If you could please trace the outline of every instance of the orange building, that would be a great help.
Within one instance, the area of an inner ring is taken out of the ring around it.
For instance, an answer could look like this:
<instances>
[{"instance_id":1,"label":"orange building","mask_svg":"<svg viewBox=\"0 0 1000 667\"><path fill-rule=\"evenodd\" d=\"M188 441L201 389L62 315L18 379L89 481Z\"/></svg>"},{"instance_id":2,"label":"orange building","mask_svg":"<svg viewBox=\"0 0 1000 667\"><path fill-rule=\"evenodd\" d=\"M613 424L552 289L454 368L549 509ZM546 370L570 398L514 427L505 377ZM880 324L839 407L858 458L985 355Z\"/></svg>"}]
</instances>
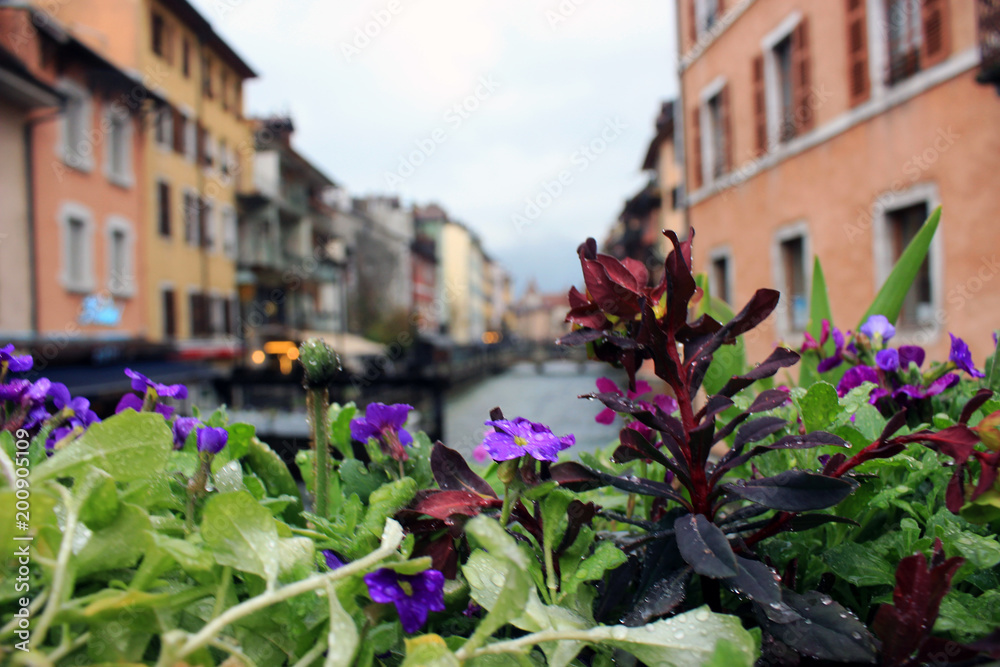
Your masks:
<instances>
[{"instance_id":1,"label":"orange building","mask_svg":"<svg viewBox=\"0 0 1000 667\"><path fill-rule=\"evenodd\" d=\"M1000 242L1000 102L994 89L976 80L990 78L991 62L983 59L996 2L981 0L677 0L682 100L676 123L683 126L689 224L696 229L694 260L696 271L712 271L716 282L725 281L733 306L740 307L759 287L772 286L783 292L779 310L750 342L751 358L762 358L778 340L797 345L808 320L813 255L821 259L837 325L854 328L905 246L936 206L943 206L941 224L927 260L903 308L898 327L902 340L927 346L933 358L947 358L949 330L967 339L979 364L992 349L990 332L1000 324L1000 263L995 252Z\"/></svg>"},{"instance_id":2,"label":"orange building","mask_svg":"<svg viewBox=\"0 0 1000 667\"><path fill-rule=\"evenodd\" d=\"M43 12L20 8L1 8L0 13L0 42L27 70L62 96L62 105L34 111L27 121L25 139L31 162L25 183L31 207L24 223L32 240L24 257L33 278L30 289L34 312L30 337L63 344L142 338L146 335L146 308L140 257L143 251L143 198L138 176L143 157L144 132L140 114L149 90L74 38Z\"/></svg>"}]
</instances>

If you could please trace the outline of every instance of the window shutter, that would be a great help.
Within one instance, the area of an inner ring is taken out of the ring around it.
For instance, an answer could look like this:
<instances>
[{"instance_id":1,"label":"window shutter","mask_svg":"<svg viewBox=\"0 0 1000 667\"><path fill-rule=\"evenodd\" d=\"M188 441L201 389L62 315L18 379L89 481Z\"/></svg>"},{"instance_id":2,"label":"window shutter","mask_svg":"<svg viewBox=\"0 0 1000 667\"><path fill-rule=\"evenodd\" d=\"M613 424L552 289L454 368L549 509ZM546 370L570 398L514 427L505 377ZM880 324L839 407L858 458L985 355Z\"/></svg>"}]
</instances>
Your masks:
<instances>
[{"instance_id":1,"label":"window shutter","mask_svg":"<svg viewBox=\"0 0 1000 667\"><path fill-rule=\"evenodd\" d=\"M210 243L209 231L208 226L209 222L208 217L208 208L206 200L198 197L198 244L202 247L208 247Z\"/></svg>"},{"instance_id":2,"label":"window shutter","mask_svg":"<svg viewBox=\"0 0 1000 667\"><path fill-rule=\"evenodd\" d=\"M732 129L729 87L727 83L720 92L720 105L723 141L723 169L724 173L728 173L732 172L734 164L733 136Z\"/></svg>"},{"instance_id":3,"label":"window shutter","mask_svg":"<svg viewBox=\"0 0 1000 667\"><path fill-rule=\"evenodd\" d=\"M813 128L814 111L811 105L812 90L811 67L808 17L804 16L792 34L792 63L793 71L792 75L794 102L794 114L793 121L795 128L795 134L800 134Z\"/></svg>"},{"instance_id":4,"label":"window shutter","mask_svg":"<svg viewBox=\"0 0 1000 667\"><path fill-rule=\"evenodd\" d=\"M720 17L725 13L725 0L717 0L716 10L717 12L717 16Z\"/></svg>"},{"instance_id":5,"label":"window shutter","mask_svg":"<svg viewBox=\"0 0 1000 667\"><path fill-rule=\"evenodd\" d=\"M159 192L159 221L160 233L162 236L169 237L171 233L170 198L170 187L168 183L164 182L159 182L158 186Z\"/></svg>"},{"instance_id":6,"label":"window shutter","mask_svg":"<svg viewBox=\"0 0 1000 667\"><path fill-rule=\"evenodd\" d=\"M688 4L689 10L689 30L690 46L692 49L697 42L698 36L697 13L696 5L698 0L689 0Z\"/></svg>"},{"instance_id":7,"label":"window shutter","mask_svg":"<svg viewBox=\"0 0 1000 667\"><path fill-rule=\"evenodd\" d=\"M848 64L849 103L853 107L868 99L870 94L866 6L865 0L847 0Z\"/></svg>"},{"instance_id":8,"label":"window shutter","mask_svg":"<svg viewBox=\"0 0 1000 667\"><path fill-rule=\"evenodd\" d=\"M206 164L206 132L204 127L199 121L196 126L196 164L201 165Z\"/></svg>"},{"instance_id":9,"label":"window shutter","mask_svg":"<svg viewBox=\"0 0 1000 667\"><path fill-rule=\"evenodd\" d=\"M185 149L185 117L176 109L171 109L173 116L173 140L175 152L183 154Z\"/></svg>"},{"instance_id":10,"label":"window shutter","mask_svg":"<svg viewBox=\"0 0 1000 667\"><path fill-rule=\"evenodd\" d=\"M163 301L162 305L163 323L163 331L166 338L171 339L176 336L176 319L175 296L173 289L164 289L162 293Z\"/></svg>"},{"instance_id":11,"label":"window shutter","mask_svg":"<svg viewBox=\"0 0 1000 667\"><path fill-rule=\"evenodd\" d=\"M692 181L695 190L701 188L703 184L702 140L700 122L700 107L696 106L693 110L692 117L692 129L691 133L692 139L691 149L692 157L692 163L694 170Z\"/></svg>"},{"instance_id":12,"label":"window shutter","mask_svg":"<svg viewBox=\"0 0 1000 667\"><path fill-rule=\"evenodd\" d=\"M754 100L753 104L755 133L755 145L757 157L767 152L767 128L766 105L764 74L764 62L763 55L757 55L753 61L753 80Z\"/></svg>"},{"instance_id":13,"label":"window shutter","mask_svg":"<svg viewBox=\"0 0 1000 667\"><path fill-rule=\"evenodd\" d=\"M948 56L950 49L950 30L948 4L948 0L921 0L921 23L923 31L923 38L921 44L921 55L922 67L929 67L941 62Z\"/></svg>"}]
</instances>

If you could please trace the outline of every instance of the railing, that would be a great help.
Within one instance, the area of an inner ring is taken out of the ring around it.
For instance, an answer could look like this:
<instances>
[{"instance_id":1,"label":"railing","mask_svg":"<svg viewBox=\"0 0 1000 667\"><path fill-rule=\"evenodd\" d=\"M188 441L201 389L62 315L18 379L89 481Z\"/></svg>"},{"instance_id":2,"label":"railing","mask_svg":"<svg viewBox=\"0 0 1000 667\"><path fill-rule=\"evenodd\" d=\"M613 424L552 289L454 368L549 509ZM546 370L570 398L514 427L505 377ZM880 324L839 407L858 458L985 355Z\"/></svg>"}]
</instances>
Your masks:
<instances>
[{"instance_id":1,"label":"railing","mask_svg":"<svg viewBox=\"0 0 1000 667\"><path fill-rule=\"evenodd\" d=\"M988 83L1000 86L1000 0L978 0L978 37L981 54L981 65L977 80L982 83Z\"/></svg>"}]
</instances>

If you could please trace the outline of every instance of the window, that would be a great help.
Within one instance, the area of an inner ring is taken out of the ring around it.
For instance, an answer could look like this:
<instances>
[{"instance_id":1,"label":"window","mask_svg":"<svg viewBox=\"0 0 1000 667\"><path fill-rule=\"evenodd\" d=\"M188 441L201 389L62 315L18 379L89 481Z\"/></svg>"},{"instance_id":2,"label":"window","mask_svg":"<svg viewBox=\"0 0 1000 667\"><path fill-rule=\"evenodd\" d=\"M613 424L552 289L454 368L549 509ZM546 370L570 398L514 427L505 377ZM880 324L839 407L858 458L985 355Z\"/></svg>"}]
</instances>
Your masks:
<instances>
[{"instance_id":1,"label":"window","mask_svg":"<svg viewBox=\"0 0 1000 667\"><path fill-rule=\"evenodd\" d=\"M712 296L730 304L733 302L732 265L731 252L727 247L713 251L710 256L709 291Z\"/></svg>"},{"instance_id":2,"label":"window","mask_svg":"<svg viewBox=\"0 0 1000 667\"><path fill-rule=\"evenodd\" d=\"M695 111L692 132L694 146L699 146L700 150L694 150L694 189L700 188L705 182L709 183L732 170L732 133L731 129L729 87L726 81L720 77L699 93L700 105Z\"/></svg>"},{"instance_id":3,"label":"window","mask_svg":"<svg viewBox=\"0 0 1000 667\"><path fill-rule=\"evenodd\" d=\"M712 157L710 164L710 173L714 179L720 176L726 171L723 158L726 140L723 121L723 112L722 97L720 93L708 101L708 110L711 148L710 153Z\"/></svg>"},{"instance_id":4,"label":"window","mask_svg":"<svg viewBox=\"0 0 1000 667\"><path fill-rule=\"evenodd\" d=\"M679 186L671 189L671 208L675 210L681 208L681 189Z\"/></svg>"},{"instance_id":5,"label":"window","mask_svg":"<svg viewBox=\"0 0 1000 667\"><path fill-rule=\"evenodd\" d=\"M160 106L157 110L155 118L155 139L158 146L169 150L173 145L173 135L174 127L173 110L168 106Z\"/></svg>"},{"instance_id":6,"label":"window","mask_svg":"<svg viewBox=\"0 0 1000 667\"><path fill-rule=\"evenodd\" d=\"M223 252L229 259L236 259L238 238L237 235L237 215L235 209L231 206L226 205L221 209L222 221Z\"/></svg>"},{"instance_id":7,"label":"window","mask_svg":"<svg viewBox=\"0 0 1000 667\"><path fill-rule=\"evenodd\" d=\"M921 70L939 63L947 56L950 45L948 0L886 0L886 12L888 59L887 81L892 84L902 81Z\"/></svg>"},{"instance_id":8,"label":"window","mask_svg":"<svg viewBox=\"0 0 1000 667\"><path fill-rule=\"evenodd\" d=\"M900 325L914 327L925 324L933 318L933 297L929 256L924 260L910 289L905 298L898 320ZM887 223L893 266L898 261L903 252L919 231L928 216L928 207L926 201L917 204L887 212Z\"/></svg>"},{"instance_id":9,"label":"window","mask_svg":"<svg viewBox=\"0 0 1000 667\"><path fill-rule=\"evenodd\" d=\"M199 233L199 212L198 199L193 191L185 191L183 198L183 209L185 236L185 241L190 245L198 246L200 240Z\"/></svg>"},{"instance_id":10,"label":"window","mask_svg":"<svg viewBox=\"0 0 1000 667\"><path fill-rule=\"evenodd\" d=\"M224 70L221 73L221 80L220 87L222 99L221 101L223 110L229 110L229 98L228 75L228 71Z\"/></svg>"},{"instance_id":11,"label":"window","mask_svg":"<svg viewBox=\"0 0 1000 667\"><path fill-rule=\"evenodd\" d=\"M130 187L132 183L131 164L131 140L132 134L131 119L127 110L121 105L116 104L109 108L107 115L106 166L105 173L112 182L125 187Z\"/></svg>"},{"instance_id":12,"label":"window","mask_svg":"<svg viewBox=\"0 0 1000 667\"><path fill-rule=\"evenodd\" d=\"M163 287L161 293L162 297L161 302L161 308L163 331L164 338L169 339L175 338L177 333L176 302L176 296L174 290L169 287Z\"/></svg>"},{"instance_id":13,"label":"window","mask_svg":"<svg viewBox=\"0 0 1000 667\"><path fill-rule=\"evenodd\" d=\"M171 234L171 214L170 197L171 193L170 186L167 182L161 180L157 182L157 212L158 227L160 235L164 237L169 238Z\"/></svg>"},{"instance_id":14,"label":"window","mask_svg":"<svg viewBox=\"0 0 1000 667\"><path fill-rule=\"evenodd\" d=\"M133 236L131 223L123 218L112 216L107 223L107 253L108 269L107 288L115 296L130 297L134 292L133 251Z\"/></svg>"},{"instance_id":15,"label":"window","mask_svg":"<svg viewBox=\"0 0 1000 667\"><path fill-rule=\"evenodd\" d=\"M778 96L779 141L787 141L795 136L795 125L793 113L792 51L792 44L791 35L779 42L773 49L776 68Z\"/></svg>"},{"instance_id":16,"label":"window","mask_svg":"<svg viewBox=\"0 0 1000 667\"><path fill-rule=\"evenodd\" d=\"M189 297L190 327L190 336L196 338L209 336L211 333L210 302L209 296L195 292L190 292Z\"/></svg>"},{"instance_id":17,"label":"window","mask_svg":"<svg viewBox=\"0 0 1000 667\"><path fill-rule=\"evenodd\" d=\"M93 166L93 143L90 136L92 125L92 103L87 90L70 82L63 82L59 89L66 94L62 117L61 158L66 165L82 171L90 171Z\"/></svg>"},{"instance_id":18,"label":"window","mask_svg":"<svg viewBox=\"0 0 1000 667\"><path fill-rule=\"evenodd\" d=\"M62 235L62 284L70 292L88 293L94 289L93 266L93 218L89 209L74 203L66 203L62 208L59 216Z\"/></svg>"},{"instance_id":19,"label":"window","mask_svg":"<svg viewBox=\"0 0 1000 667\"><path fill-rule=\"evenodd\" d=\"M848 74L850 101L851 106L855 106L868 99L870 90L867 27L867 0L847 0L848 56Z\"/></svg>"},{"instance_id":20,"label":"window","mask_svg":"<svg viewBox=\"0 0 1000 667\"><path fill-rule=\"evenodd\" d=\"M210 315L210 334L220 334L225 333L226 327L226 310L225 306L227 299L220 296L214 296L209 298Z\"/></svg>"},{"instance_id":21,"label":"window","mask_svg":"<svg viewBox=\"0 0 1000 667\"><path fill-rule=\"evenodd\" d=\"M235 297L223 298L224 334L231 335L235 334L235 316L236 308Z\"/></svg>"},{"instance_id":22,"label":"window","mask_svg":"<svg viewBox=\"0 0 1000 667\"><path fill-rule=\"evenodd\" d=\"M200 243L202 247L215 250L215 232L214 228L215 222L211 200L201 199L198 220Z\"/></svg>"},{"instance_id":23,"label":"window","mask_svg":"<svg viewBox=\"0 0 1000 667\"><path fill-rule=\"evenodd\" d=\"M220 139L219 144L218 158L219 162L219 170L222 175L229 175L230 171L230 157L227 143L225 139Z\"/></svg>"},{"instance_id":24,"label":"window","mask_svg":"<svg viewBox=\"0 0 1000 667\"><path fill-rule=\"evenodd\" d=\"M184 156L191 162L195 162L197 158L197 124L185 115L184 126Z\"/></svg>"},{"instance_id":25,"label":"window","mask_svg":"<svg viewBox=\"0 0 1000 667\"><path fill-rule=\"evenodd\" d=\"M191 45L188 38L184 37L182 40L182 73L185 78L190 78L190 63Z\"/></svg>"},{"instance_id":26,"label":"window","mask_svg":"<svg viewBox=\"0 0 1000 667\"><path fill-rule=\"evenodd\" d=\"M151 35L152 49L155 54L161 57L166 57L167 43L167 38L165 21L161 15L153 12L151 20Z\"/></svg>"},{"instance_id":27,"label":"window","mask_svg":"<svg viewBox=\"0 0 1000 667\"><path fill-rule=\"evenodd\" d=\"M772 148L795 137L812 128L814 115L811 79L811 67L807 18L794 11L762 40L763 53L755 59L753 64L754 106L757 154L762 155Z\"/></svg>"},{"instance_id":28,"label":"window","mask_svg":"<svg viewBox=\"0 0 1000 667\"><path fill-rule=\"evenodd\" d=\"M694 33L695 39L699 35L712 29L718 20L720 12L720 4L719 0L692 0L694 7Z\"/></svg>"},{"instance_id":29,"label":"window","mask_svg":"<svg viewBox=\"0 0 1000 667\"><path fill-rule=\"evenodd\" d=\"M211 61L208 55L203 55L201 60L202 72L202 92L204 96L210 99L213 97L213 88L212 65Z\"/></svg>"},{"instance_id":30,"label":"window","mask_svg":"<svg viewBox=\"0 0 1000 667\"><path fill-rule=\"evenodd\" d=\"M779 287L787 313L785 320L786 328L792 331L804 331L808 324L809 314L807 291L806 240L804 235L797 234L782 238L779 242L779 269L781 277Z\"/></svg>"}]
</instances>

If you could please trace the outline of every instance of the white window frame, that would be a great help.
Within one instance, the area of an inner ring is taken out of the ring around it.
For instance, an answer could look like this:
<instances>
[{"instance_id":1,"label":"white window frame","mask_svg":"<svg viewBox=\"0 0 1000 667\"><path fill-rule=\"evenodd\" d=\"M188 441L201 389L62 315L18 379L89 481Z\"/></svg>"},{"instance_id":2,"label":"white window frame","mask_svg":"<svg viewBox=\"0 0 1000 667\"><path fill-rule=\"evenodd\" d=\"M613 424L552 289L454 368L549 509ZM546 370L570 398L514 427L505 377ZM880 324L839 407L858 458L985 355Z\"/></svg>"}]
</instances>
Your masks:
<instances>
[{"instance_id":1,"label":"white window frame","mask_svg":"<svg viewBox=\"0 0 1000 667\"><path fill-rule=\"evenodd\" d=\"M734 257L730 245L724 245L712 249L709 253L709 291L714 298L719 298L720 291L715 277L714 262L719 259L725 259L727 267L727 273L725 289L730 298L729 305L733 305L731 301L735 301L735 272Z\"/></svg>"},{"instance_id":2,"label":"white window frame","mask_svg":"<svg viewBox=\"0 0 1000 667\"><path fill-rule=\"evenodd\" d=\"M695 6L696 33L699 37L703 34L711 30L721 19L721 13L719 10L719 4L718 0L695 0ZM708 25L709 10L708 3L713 2L715 6L715 19L711 25Z\"/></svg>"},{"instance_id":3,"label":"white window frame","mask_svg":"<svg viewBox=\"0 0 1000 667\"><path fill-rule=\"evenodd\" d=\"M173 151L174 141L173 130L174 132L174 121L173 112L170 106L164 105L158 108L155 115L155 121L157 126L154 130L154 141L159 148L164 151ZM162 131L164 142L156 141L156 135Z\"/></svg>"},{"instance_id":4,"label":"white window frame","mask_svg":"<svg viewBox=\"0 0 1000 667\"><path fill-rule=\"evenodd\" d=\"M715 157L720 147L715 146L713 127L709 105L710 101L721 94L728 82L725 77L719 76L700 91L699 96L699 114L701 147L699 147L702 157L702 182L707 185L723 178L714 176L712 168L715 163ZM731 140L731 136L726 138Z\"/></svg>"},{"instance_id":5,"label":"white window frame","mask_svg":"<svg viewBox=\"0 0 1000 667\"><path fill-rule=\"evenodd\" d=\"M118 215L110 215L105 222L106 238L107 288L112 295L124 298L134 297L136 287L135 268L135 229L133 223L128 219ZM115 232L123 232L125 240L125 255L124 280L118 281L114 273L115 268L112 264L113 252L113 241Z\"/></svg>"},{"instance_id":6,"label":"white window frame","mask_svg":"<svg viewBox=\"0 0 1000 667\"><path fill-rule=\"evenodd\" d=\"M872 227L873 257L875 265L875 294L879 290L888 278L893 266L891 235L889 225L889 214L894 211L925 202L929 215L941 204L939 189L934 182L916 183L904 191L888 191L877 196L872 208ZM928 318L915 327L907 327L902 333L920 330L935 339L941 333L941 318L936 315L942 311L944 301L943 296L944 256L943 239L945 234L940 226L931 243L928 255L931 290L931 312Z\"/></svg>"},{"instance_id":7,"label":"white window frame","mask_svg":"<svg viewBox=\"0 0 1000 667\"><path fill-rule=\"evenodd\" d=\"M190 163L194 164L197 159L197 127L194 114L190 109L184 108L180 112L184 119L184 155L186 160Z\"/></svg>"},{"instance_id":8,"label":"white window frame","mask_svg":"<svg viewBox=\"0 0 1000 667\"><path fill-rule=\"evenodd\" d=\"M183 237L185 245L192 247L200 247L201 242L199 230L199 213L200 206L198 192L194 189L186 186L182 191L182 196L181 223L183 227ZM189 228L188 221L188 215L193 215L193 223ZM188 232L193 229L193 239ZM189 198L193 205L189 207Z\"/></svg>"},{"instance_id":9,"label":"white window frame","mask_svg":"<svg viewBox=\"0 0 1000 667\"><path fill-rule=\"evenodd\" d=\"M94 269L94 238L95 224L92 210L78 202L65 202L59 209L58 220L60 232L60 251L61 255L60 282L68 292L87 294L93 292L95 288ZM84 248L80 249L76 248L72 249L68 248L69 236L69 222L71 218L80 219L84 224ZM81 258L84 277L78 281L68 274L70 252Z\"/></svg>"},{"instance_id":10,"label":"white window frame","mask_svg":"<svg viewBox=\"0 0 1000 667\"><path fill-rule=\"evenodd\" d=\"M780 144L781 128L781 93L779 82L778 62L774 50L777 45L791 36L802 20L802 13L796 10L792 12L784 19L762 39L760 44L764 65L765 107L767 130L767 147L769 152L774 150Z\"/></svg>"},{"instance_id":11,"label":"white window frame","mask_svg":"<svg viewBox=\"0 0 1000 667\"><path fill-rule=\"evenodd\" d=\"M790 335L801 336L803 330L795 330L792 325L792 312L793 306L789 301L789 296L784 291L787 284L782 253L782 246L783 242L802 237L802 241L804 269L805 293L807 301L811 298L813 258L811 235L808 223L804 219L779 227L774 233L771 251L772 277L776 289L783 294L775 311L777 329L781 337L786 337ZM807 302L807 308L812 307Z\"/></svg>"},{"instance_id":12,"label":"white window frame","mask_svg":"<svg viewBox=\"0 0 1000 667\"><path fill-rule=\"evenodd\" d=\"M70 132L69 126L70 117L65 106L60 112L59 137L56 143L56 155L67 166L82 172L89 173L94 169L94 156L95 148L92 141L94 104L92 96L89 90L77 82L67 79L61 79L57 85L57 89L68 97L80 102L82 119L80 151L73 150L68 144Z\"/></svg>"},{"instance_id":13,"label":"white window frame","mask_svg":"<svg viewBox=\"0 0 1000 667\"><path fill-rule=\"evenodd\" d=\"M204 146L203 144L204 154L203 156L208 162L201 165L207 174L211 174L214 170L218 168L218 160L217 152L215 148L215 141L209 132L206 129L203 134L204 138Z\"/></svg>"},{"instance_id":14,"label":"white window frame","mask_svg":"<svg viewBox=\"0 0 1000 667\"><path fill-rule=\"evenodd\" d=\"M131 115L123 104L113 103L106 108L104 116L104 123L107 128L105 139L104 173L110 182L125 188L131 188L134 184L134 178L132 154L133 142L133 124ZM122 131L121 145L124 151L121 160L123 166L121 172L112 171L113 159L112 153L114 146L112 136L117 127Z\"/></svg>"},{"instance_id":15,"label":"white window frame","mask_svg":"<svg viewBox=\"0 0 1000 667\"><path fill-rule=\"evenodd\" d=\"M220 207L221 243L223 253L228 259L236 260L238 253L238 224L236 208L229 204L225 204Z\"/></svg>"},{"instance_id":16,"label":"white window frame","mask_svg":"<svg viewBox=\"0 0 1000 667\"><path fill-rule=\"evenodd\" d=\"M216 289L210 289L208 293L209 305L209 327L212 337L225 336L225 308L223 304L224 298L223 293Z\"/></svg>"}]
</instances>

